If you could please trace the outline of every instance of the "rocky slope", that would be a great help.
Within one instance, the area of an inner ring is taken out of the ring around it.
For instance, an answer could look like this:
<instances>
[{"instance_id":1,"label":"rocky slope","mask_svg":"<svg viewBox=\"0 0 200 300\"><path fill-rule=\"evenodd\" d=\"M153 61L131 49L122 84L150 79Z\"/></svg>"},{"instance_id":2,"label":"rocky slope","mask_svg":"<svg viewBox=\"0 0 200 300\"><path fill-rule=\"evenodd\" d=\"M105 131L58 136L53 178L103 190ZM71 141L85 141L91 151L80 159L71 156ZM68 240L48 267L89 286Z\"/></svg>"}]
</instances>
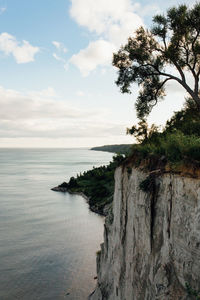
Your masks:
<instances>
[{"instance_id":1,"label":"rocky slope","mask_svg":"<svg viewBox=\"0 0 200 300\"><path fill-rule=\"evenodd\" d=\"M200 180L192 178L175 175L169 173L156 176L155 181L155 187L151 192L145 193L139 187L140 183L149 175L135 168L119 167L115 173L115 190L113 206L113 211L107 216L105 225L104 236L104 244L101 245L101 251L97 256L97 286L94 292L89 297L90 300L145 300L160 299L164 300L169 299L189 299L185 287L186 281L195 289L200 289Z\"/></svg>"}]
</instances>

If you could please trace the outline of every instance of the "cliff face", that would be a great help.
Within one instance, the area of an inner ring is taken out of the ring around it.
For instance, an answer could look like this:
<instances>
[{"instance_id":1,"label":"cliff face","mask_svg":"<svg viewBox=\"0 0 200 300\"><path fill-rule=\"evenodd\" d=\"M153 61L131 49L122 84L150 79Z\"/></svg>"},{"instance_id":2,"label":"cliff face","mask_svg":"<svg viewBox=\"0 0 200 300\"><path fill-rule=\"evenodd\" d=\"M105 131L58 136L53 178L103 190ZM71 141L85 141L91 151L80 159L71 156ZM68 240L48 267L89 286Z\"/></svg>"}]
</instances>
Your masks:
<instances>
[{"instance_id":1,"label":"cliff face","mask_svg":"<svg viewBox=\"0 0 200 300\"><path fill-rule=\"evenodd\" d=\"M97 257L97 272L98 278L96 290L89 298L91 300L129 300L160 299L164 300L169 299L188 299L185 284L187 281L195 289L200 289L200 180L196 179L167 174L156 177L156 191L153 193L146 193L140 190L139 185L148 175L134 168L130 171L125 168L120 167L116 170L115 177L115 192L113 206L113 214L108 215L105 222L104 239L104 244L101 245L101 252Z\"/></svg>"}]
</instances>

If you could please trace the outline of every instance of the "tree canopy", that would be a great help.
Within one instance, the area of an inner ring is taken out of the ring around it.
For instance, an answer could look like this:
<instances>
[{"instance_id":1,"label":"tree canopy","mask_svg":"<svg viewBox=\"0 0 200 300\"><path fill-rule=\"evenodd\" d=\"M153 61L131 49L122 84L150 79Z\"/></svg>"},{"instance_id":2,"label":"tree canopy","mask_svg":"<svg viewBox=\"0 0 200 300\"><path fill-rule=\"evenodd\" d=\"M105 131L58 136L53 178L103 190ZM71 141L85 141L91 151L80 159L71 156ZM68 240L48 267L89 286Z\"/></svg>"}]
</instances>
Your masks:
<instances>
[{"instance_id":1,"label":"tree canopy","mask_svg":"<svg viewBox=\"0 0 200 300\"><path fill-rule=\"evenodd\" d=\"M140 27L136 32L134 37L129 37L127 44L121 47L118 52L113 55L113 65L119 69L118 78L116 83L121 89L121 93L131 93L131 84L137 83L140 88L136 103L137 116L142 119L148 115L159 100L165 96L165 86L168 81L173 80L182 86L193 100L198 110L200 111L200 96L199 87L200 65L200 3L198 3L190 9L185 5L181 5L177 7L173 7L167 11L166 15L156 15L153 19L153 25L151 30ZM189 72L193 79L191 84L187 81Z\"/></svg>"}]
</instances>

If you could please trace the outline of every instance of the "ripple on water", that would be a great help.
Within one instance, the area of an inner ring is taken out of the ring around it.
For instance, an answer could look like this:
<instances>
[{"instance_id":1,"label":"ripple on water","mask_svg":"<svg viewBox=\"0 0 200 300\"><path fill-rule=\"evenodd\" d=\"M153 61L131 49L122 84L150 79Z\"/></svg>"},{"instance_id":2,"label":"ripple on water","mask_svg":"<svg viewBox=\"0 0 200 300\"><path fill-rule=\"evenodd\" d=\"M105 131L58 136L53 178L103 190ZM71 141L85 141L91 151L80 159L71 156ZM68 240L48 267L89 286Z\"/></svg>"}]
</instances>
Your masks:
<instances>
[{"instance_id":1,"label":"ripple on water","mask_svg":"<svg viewBox=\"0 0 200 300\"><path fill-rule=\"evenodd\" d=\"M86 149L16 149L10 150L1 149L0 154L0 180L1 184L0 205L0 299L7 300L17 299L22 300L34 300L38 299L59 300L63 299L78 300L86 299L94 287L96 253L103 238L103 218L89 211L87 203L82 197L52 192L50 188L79 173L91 168L96 165L102 165L111 160L112 154L103 152L90 151Z\"/></svg>"}]
</instances>

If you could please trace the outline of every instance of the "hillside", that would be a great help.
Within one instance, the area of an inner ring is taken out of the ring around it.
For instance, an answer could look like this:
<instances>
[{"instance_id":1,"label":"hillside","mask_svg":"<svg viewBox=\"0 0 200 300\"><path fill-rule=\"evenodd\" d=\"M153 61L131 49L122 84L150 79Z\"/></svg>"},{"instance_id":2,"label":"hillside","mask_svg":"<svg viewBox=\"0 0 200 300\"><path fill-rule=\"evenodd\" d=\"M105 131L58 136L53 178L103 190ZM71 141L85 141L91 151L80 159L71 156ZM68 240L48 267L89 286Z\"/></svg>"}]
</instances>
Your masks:
<instances>
[{"instance_id":1,"label":"hillside","mask_svg":"<svg viewBox=\"0 0 200 300\"><path fill-rule=\"evenodd\" d=\"M80 194L86 198L88 202L89 206L92 211L97 213L101 215L106 215L108 208L113 201L114 183L114 173L116 168L124 161L125 157L122 155L115 155L110 163L106 166L97 167L90 170L86 171L81 174L77 175L77 177L71 177L69 182L64 182L60 185L56 187L52 188L53 191L75 193L76 194Z\"/></svg>"},{"instance_id":2,"label":"hillside","mask_svg":"<svg viewBox=\"0 0 200 300\"><path fill-rule=\"evenodd\" d=\"M91 150L100 151L110 152L115 153L125 154L129 154L131 152L131 148L132 144L116 144L114 145L107 145L96 147L91 148Z\"/></svg>"}]
</instances>

